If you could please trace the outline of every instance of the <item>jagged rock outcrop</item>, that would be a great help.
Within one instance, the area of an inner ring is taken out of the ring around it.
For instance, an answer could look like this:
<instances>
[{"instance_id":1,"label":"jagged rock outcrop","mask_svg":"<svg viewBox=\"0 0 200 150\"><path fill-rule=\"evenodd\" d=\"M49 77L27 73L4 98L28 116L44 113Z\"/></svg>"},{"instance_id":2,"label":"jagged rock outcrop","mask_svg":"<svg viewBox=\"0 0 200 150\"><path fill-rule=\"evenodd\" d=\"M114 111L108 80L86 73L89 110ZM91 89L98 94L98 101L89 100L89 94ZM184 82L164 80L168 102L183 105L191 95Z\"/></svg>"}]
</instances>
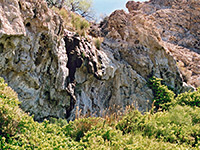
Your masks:
<instances>
[{"instance_id":1,"label":"jagged rock outcrop","mask_svg":"<svg viewBox=\"0 0 200 150\"><path fill-rule=\"evenodd\" d=\"M152 91L147 84L149 77L154 76L163 78L165 83L172 88L177 94L183 90L183 82L179 71L173 56L177 56L176 59L179 59L176 53L176 47L171 46L177 44L175 40L169 41L169 35L161 29L161 19L152 19L158 12L162 12L166 6L158 1L154 1L143 3L138 3L133 7L129 7L132 3L126 4L131 13L127 14L122 10L116 11L106 20L105 24L101 24L103 33L105 39L101 46L100 50L96 49L92 42L86 38L77 36L77 34L63 29L62 20L58 15L48 8L46 2L42 0L8 0L0 3L0 74L18 94L21 102L21 106L23 110L35 115L35 120L41 120L51 117L74 119L77 109L82 109L83 114L95 114L101 116L105 109L118 105L123 108L127 105L133 104L141 111L148 110L151 106L151 101L153 97ZM197 62L199 57L198 48L193 47L195 59ZM188 47L180 46L188 50ZM134 11L130 10L134 7ZM167 23L163 28L167 27ZM197 36L193 35L194 39ZM197 31L193 28L194 32Z\"/></svg>"},{"instance_id":2,"label":"jagged rock outcrop","mask_svg":"<svg viewBox=\"0 0 200 150\"><path fill-rule=\"evenodd\" d=\"M0 2L0 74L18 94L20 100L22 101L21 106L23 110L35 115L35 119L38 120L51 116L60 117L64 118L66 115L66 109L70 107L70 96L66 91L64 83L69 73L67 66L68 59L64 41L60 38L63 31L61 18L50 10L47 6L45 1L41 0L34 1L30 0L10 0L6 1Z\"/></svg>"},{"instance_id":3,"label":"jagged rock outcrop","mask_svg":"<svg viewBox=\"0 0 200 150\"><path fill-rule=\"evenodd\" d=\"M184 80L186 82L196 87L200 86L200 71L199 73L200 67L200 29L199 31L200 23L200 0L152 0L149 2L141 3L132 1L128 2L126 6L129 10L132 19L135 20L135 24L140 22L144 24L143 26L150 27L153 32L157 32L161 39L161 43L165 49L173 55L176 60Z\"/></svg>"},{"instance_id":4,"label":"jagged rock outcrop","mask_svg":"<svg viewBox=\"0 0 200 150\"><path fill-rule=\"evenodd\" d=\"M154 30L152 30L152 26L149 26L149 24L145 24L145 20L138 20L131 15L133 14L127 14L122 10L116 10L110 17L108 23L108 27L110 31L107 36L103 46L108 47L113 50L113 53L116 59L120 61L124 61L129 64L132 68L134 70L147 81L149 77L153 76L153 75L164 79L165 83L175 89L177 93L181 91L182 81L175 61L171 55L167 52L165 48L162 44L161 38L158 32Z\"/></svg>"}]
</instances>

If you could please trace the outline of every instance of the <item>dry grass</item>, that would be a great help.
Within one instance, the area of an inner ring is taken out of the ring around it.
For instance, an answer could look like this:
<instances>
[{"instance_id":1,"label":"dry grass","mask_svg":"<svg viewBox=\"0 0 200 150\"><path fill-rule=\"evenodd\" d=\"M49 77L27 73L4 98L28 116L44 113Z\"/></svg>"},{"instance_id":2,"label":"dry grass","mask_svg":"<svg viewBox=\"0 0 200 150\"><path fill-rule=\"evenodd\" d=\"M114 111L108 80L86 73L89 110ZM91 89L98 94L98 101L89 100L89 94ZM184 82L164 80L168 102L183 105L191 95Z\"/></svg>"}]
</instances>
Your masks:
<instances>
[{"instance_id":1,"label":"dry grass","mask_svg":"<svg viewBox=\"0 0 200 150\"><path fill-rule=\"evenodd\" d=\"M71 26L73 26L71 24L70 13L65 9L64 8L60 9L56 7L52 7L51 9L55 12L61 16L64 22L64 27Z\"/></svg>"},{"instance_id":2,"label":"dry grass","mask_svg":"<svg viewBox=\"0 0 200 150\"><path fill-rule=\"evenodd\" d=\"M120 121L123 117L124 116L129 112L134 110L138 108L135 108L134 103L131 105L127 106L124 108L120 107L122 106L113 105L113 107L111 107L104 109L99 112L90 113L92 112L90 111L88 109L86 114L84 114L81 108L80 110L78 106L76 108L75 118L76 120L85 118L96 117L98 116L102 118L107 124L111 125L111 126L115 124Z\"/></svg>"},{"instance_id":3,"label":"dry grass","mask_svg":"<svg viewBox=\"0 0 200 150\"><path fill-rule=\"evenodd\" d=\"M52 9L52 10L61 16L64 22L64 28L65 28L71 31L76 32L81 36L84 36L85 37L88 30L90 26L90 23L84 18L77 14L73 12L71 12L67 10L64 8L61 9L54 7L50 9Z\"/></svg>"},{"instance_id":4,"label":"dry grass","mask_svg":"<svg viewBox=\"0 0 200 150\"><path fill-rule=\"evenodd\" d=\"M93 44L94 44L96 48L100 50L101 44L103 42L104 38L103 37L99 37L97 38L93 38Z\"/></svg>"}]
</instances>

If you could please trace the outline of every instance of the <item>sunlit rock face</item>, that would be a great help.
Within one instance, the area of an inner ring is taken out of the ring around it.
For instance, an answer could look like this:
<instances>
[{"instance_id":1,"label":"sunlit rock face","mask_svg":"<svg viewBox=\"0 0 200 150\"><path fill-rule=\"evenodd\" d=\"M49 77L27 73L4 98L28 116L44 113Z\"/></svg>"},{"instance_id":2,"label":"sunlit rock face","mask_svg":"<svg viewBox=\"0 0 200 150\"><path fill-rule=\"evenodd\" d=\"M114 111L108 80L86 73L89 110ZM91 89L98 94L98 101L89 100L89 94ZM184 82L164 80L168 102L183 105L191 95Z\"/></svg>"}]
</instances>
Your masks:
<instances>
[{"instance_id":1,"label":"sunlit rock face","mask_svg":"<svg viewBox=\"0 0 200 150\"><path fill-rule=\"evenodd\" d=\"M0 3L0 71L0 75L3 76L8 83L18 94L21 104L22 109L25 111L35 115L35 120L41 120L50 116L60 117L64 118L66 115L66 109L70 107L70 97L66 90L65 80L67 79L69 72L67 66L68 57L66 52L64 40L60 38L63 31L61 18L52 12L47 6L45 1L39 0L34 1L30 0L8 0Z\"/></svg>"},{"instance_id":2,"label":"sunlit rock face","mask_svg":"<svg viewBox=\"0 0 200 150\"><path fill-rule=\"evenodd\" d=\"M190 78L185 78L184 73L180 74L176 61L190 71L192 78L198 79L199 51L198 43L199 41L199 34L197 29L199 16L196 7L197 3L194 1L184 10L178 7L176 3L164 3L160 1L153 1L142 3L135 3L132 7L130 2L127 3L130 13L126 13L122 10L113 12L109 17L103 30L104 40L99 51L90 40L78 35L63 28L62 21L60 17L47 7L46 1L40 0L8 0L4 2L0 2L0 74L17 93L21 102L21 108L25 111L34 114L36 120L41 121L46 118L54 117L61 118L74 119L76 114L81 109L83 114L94 114L101 117L107 108L113 109L117 107L116 112L120 108L124 108L128 105L132 104L141 111L145 111L150 109L153 96L152 90L148 87L148 78L154 76L163 78L165 83L172 88L177 93L190 88L187 84L183 84L183 79L189 83L194 80ZM189 12L197 17L192 16L190 20L184 19ZM186 27L187 21L193 22ZM189 10L194 8L194 12Z\"/></svg>"},{"instance_id":3,"label":"sunlit rock face","mask_svg":"<svg viewBox=\"0 0 200 150\"><path fill-rule=\"evenodd\" d=\"M169 51L176 61L185 82L196 87L200 86L200 53L200 29L199 31L200 23L200 4L199 0L150 0L150 2L141 3L137 3L133 1L128 2L126 5L129 10L131 17L134 21L137 27L141 20L143 23L143 27L149 28L153 31L150 32L156 32L160 37L160 42L163 47L168 51Z\"/></svg>"}]
</instances>

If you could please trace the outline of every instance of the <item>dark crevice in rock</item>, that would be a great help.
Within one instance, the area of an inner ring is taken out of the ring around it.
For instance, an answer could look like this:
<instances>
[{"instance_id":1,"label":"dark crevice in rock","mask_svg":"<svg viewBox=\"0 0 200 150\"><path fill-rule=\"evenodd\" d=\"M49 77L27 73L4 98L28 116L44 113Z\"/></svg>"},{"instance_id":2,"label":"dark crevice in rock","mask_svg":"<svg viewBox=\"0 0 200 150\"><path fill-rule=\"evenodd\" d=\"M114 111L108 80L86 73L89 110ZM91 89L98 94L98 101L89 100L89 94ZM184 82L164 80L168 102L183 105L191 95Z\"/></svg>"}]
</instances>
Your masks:
<instances>
[{"instance_id":1,"label":"dark crevice in rock","mask_svg":"<svg viewBox=\"0 0 200 150\"><path fill-rule=\"evenodd\" d=\"M76 102L76 98L74 93L75 85L75 73L77 68L80 68L83 62L83 61L77 49L78 49L80 42L80 40L75 37L70 37L66 36L64 39L65 43L65 46L67 53L68 58L67 67L69 69L69 73L67 87L67 91L70 96L70 107L67 107L66 110L66 118L70 118L69 117L71 114L71 112L74 108Z\"/></svg>"},{"instance_id":2,"label":"dark crevice in rock","mask_svg":"<svg viewBox=\"0 0 200 150\"><path fill-rule=\"evenodd\" d=\"M59 28L57 34L58 35L60 35L62 33L63 29L63 22L60 16L59 15L59 20L62 22L59 24Z\"/></svg>"},{"instance_id":3,"label":"dark crevice in rock","mask_svg":"<svg viewBox=\"0 0 200 150\"><path fill-rule=\"evenodd\" d=\"M4 46L1 42L0 44L0 54L3 53L4 47Z\"/></svg>"},{"instance_id":4,"label":"dark crevice in rock","mask_svg":"<svg viewBox=\"0 0 200 150\"><path fill-rule=\"evenodd\" d=\"M33 12L34 14L33 18L37 18L37 12L36 8L32 10L34 11Z\"/></svg>"},{"instance_id":5,"label":"dark crevice in rock","mask_svg":"<svg viewBox=\"0 0 200 150\"><path fill-rule=\"evenodd\" d=\"M96 53L92 48L91 43L85 39L82 39L76 35L75 34L66 32L66 34L64 38L66 51L67 53L68 58L67 67L69 70L69 75L67 79L67 83L66 85L68 94L70 95L70 107L67 107L66 110L66 118L67 118L71 115L71 111L74 109L77 99L75 95L75 86L76 88L75 74L77 70L77 68L80 68L84 63L84 65L87 69L87 72L93 74L97 79L101 79L100 78L97 72L98 70L98 64L92 59L96 56L95 53Z\"/></svg>"},{"instance_id":6,"label":"dark crevice in rock","mask_svg":"<svg viewBox=\"0 0 200 150\"><path fill-rule=\"evenodd\" d=\"M40 47L36 55L38 56L36 57L35 62L36 66L37 66L42 62L43 56L42 55L45 50L41 47Z\"/></svg>"},{"instance_id":7,"label":"dark crevice in rock","mask_svg":"<svg viewBox=\"0 0 200 150\"><path fill-rule=\"evenodd\" d=\"M42 61L43 60L47 50L48 50L49 46L48 35L47 37L45 33L42 33L40 37L40 38L39 42L40 46L37 53L36 54L35 63L37 67Z\"/></svg>"},{"instance_id":8,"label":"dark crevice in rock","mask_svg":"<svg viewBox=\"0 0 200 150\"><path fill-rule=\"evenodd\" d=\"M69 68L69 83L73 83L75 79L75 76L76 68L80 68L83 62L81 57L76 50L79 45L80 41L76 38L72 38L66 37L64 38L65 42L65 45L67 52L68 59L67 68Z\"/></svg>"},{"instance_id":9,"label":"dark crevice in rock","mask_svg":"<svg viewBox=\"0 0 200 150\"><path fill-rule=\"evenodd\" d=\"M26 23L25 27L26 26L27 27L31 27L31 25L30 22Z\"/></svg>"},{"instance_id":10,"label":"dark crevice in rock","mask_svg":"<svg viewBox=\"0 0 200 150\"><path fill-rule=\"evenodd\" d=\"M71 112L74 108L76 103L75 88L75 84L73 83L68 83L67 90L68 93L70 97L70 106L68 107L66 107L66 118L69 118L71 114Z\"/></svg>"},{"instance_id":11,"label":"dark crevice in rock","mask_svg":"<svg viewBox=\"0 0 200 150\"><path fill-rule=\"evenodd\" d=\"M51 72L50 72L52 61L53 63L53 57L51 57L52 53L51 55L51 51L49 51L49 55L51 60L49 66L47 68L47 74L49 74L50 76Z\"/></svg>"},{"instance_id":12,"label":"dark crevice in rock","mask_svg":"<svg viewBox=\"0 0 200 150\"><path fill-rule=\"evenodd\" d=\"M21 11L22 8L21 3L19 1L18 4Z\"/></svg>"},{"instance_id":13,"label":"dark crevice in rock","mask_svg":"<svg viewBox=\"0 0 200 150\"><path fill-rule=\"evenodd\" d=\"M46 99L50 100L50 92L49 91L45 91L44 94L44 95L46 98Z\"/></svg>"},{"instance_id":14,"label":"dark crevice in rock","mask_svg":"<svg viewBox=\"0 0 200 150\"><path fill-rule=\"evenodd\" d=\"M76 103L76 98L75 100L74 96L70 96L70 107L67 107L66 110L66 118L69 118L71 114L72 109L73 110Z\"/></svg>"},{"instance_id":15,"label":"dark crevice in rock","mask_svg":"<svg viewBox=\"0 0 200 150\"><path fill-rule=\"evenodd\" d=\"M5 60L5 64L8 64L9 63L9 59L6 58Z\"/></svg>"}]
</instances>

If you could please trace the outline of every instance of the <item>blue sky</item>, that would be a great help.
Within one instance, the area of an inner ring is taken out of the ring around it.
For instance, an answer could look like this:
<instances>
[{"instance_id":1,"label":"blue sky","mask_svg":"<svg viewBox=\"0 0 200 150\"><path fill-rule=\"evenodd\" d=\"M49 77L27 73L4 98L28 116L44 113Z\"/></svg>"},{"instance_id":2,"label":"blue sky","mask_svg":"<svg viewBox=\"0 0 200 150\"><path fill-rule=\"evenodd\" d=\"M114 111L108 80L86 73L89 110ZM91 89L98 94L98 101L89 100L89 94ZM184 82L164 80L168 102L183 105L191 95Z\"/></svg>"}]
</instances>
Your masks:
<instances>
[{"instance_id":1,"label":"blue sky","mask_svg":"<svg viewBox=\"0 0 200 150\"><path fill-rule=\"evenodd\" d=\"M130 1L128 0L93 0L93 7L97 16L106 14L107 15L108 15L114 11L114 10L121 9L125 9L126 11L126 9L125 5L127 1ZM137 1L148 1L146 0L134 0Z\"/></svg>"}]
</instances>

